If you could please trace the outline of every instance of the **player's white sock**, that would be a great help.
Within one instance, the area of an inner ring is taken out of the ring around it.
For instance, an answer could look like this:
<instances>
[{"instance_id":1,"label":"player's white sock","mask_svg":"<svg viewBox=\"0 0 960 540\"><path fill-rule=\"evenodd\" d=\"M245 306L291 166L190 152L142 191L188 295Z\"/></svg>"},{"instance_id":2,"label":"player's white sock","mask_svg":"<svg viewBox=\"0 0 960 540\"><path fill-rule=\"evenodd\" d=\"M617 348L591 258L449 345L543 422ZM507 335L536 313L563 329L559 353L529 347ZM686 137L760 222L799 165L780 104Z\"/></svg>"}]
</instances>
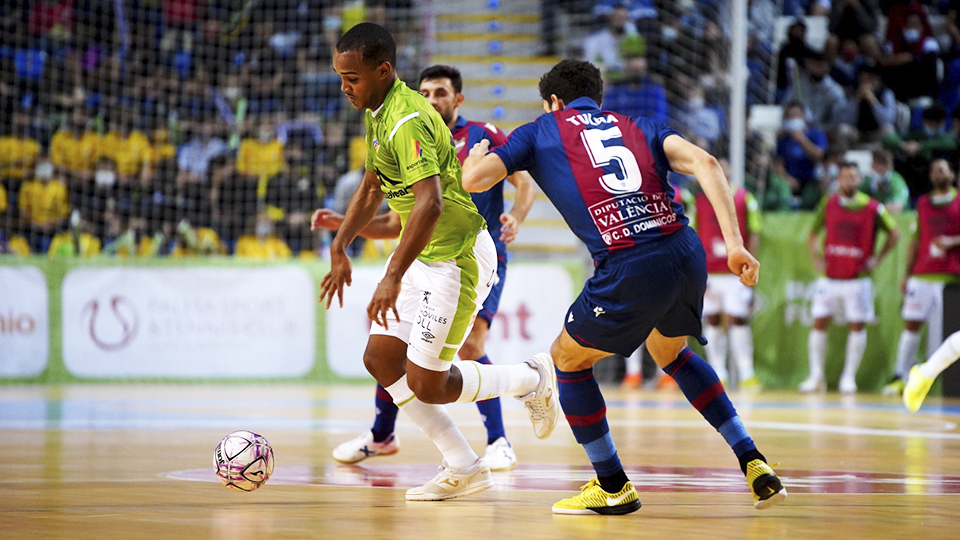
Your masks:
<instances>
[{"instance_id":1,"label":"player's white sock","mask_svg":"<svg viewBox=\"0 0 960 540\"><path fill-rule=\"evenodd\" d=\"M537 389L540 379L539 372L525 363L513 365L486 365L475 362L459 362L454 367L460 371L463 383L461 393L456 402L465 403L475 402L502 396L513 396L524 395Z\"/></svg>"},{"instance_id":2,"label":"player's white sock","mask_svg":"<svg viewBox=\"0 0 960 540\"><path fill-rule=\"evenodd\" d=\"M935 378L960 357L960 332L955 332L948 337L925 363L920 366L921 371L927 376L931 378Z\"/></svg>"},{"instance_id":3,"label":"player's white sock","mask_svg":"<svg viewBox=\"0 0 960 540\"><path fill-rule=\"evenodd\" d=\"M726 367L727 351L727 335L725 330L718 326L707 324L704 329L704 337L708 340L705 350L708 362L717 374L718 378L723 381L728 381L728 372Z\"/></svg>"},{"instance_id":4,"label":"player's white sock","mask_svg":"<svg viewBox=\"0 0 960 540\"><path fill-rule=\"evenodd\" d=\"M810 378L817 379L824 379L824 369L826 352L827 336L827 332L815 329L811 329L808 339L808 351Z\"/></svg>"},{"instance_id":5,"label":"player's white sock","mask_svg":"<svg viewBox=\"0 0 960 540\"><path fill-rule=\"evenodd\" d=\"M625 369L626 375L636 375L641 373L642 369L642 358L644 347L640 347L629 356L625 358Z\"/></svg>"},{"instance_id":6,"label":"player's white sock","mask_svg":"<svg viewBox=\"0 0 960 540\"><path fill-rule=\"evenodd\" d=\"M911 331L904 329L901 334L898 345L895 374L902 379L906 379L911 368L915 363L920 341L920 333Z\"/></svg>"},{"instance_id":7,"label":"player's white sock","mask_svg":"<svg viewBox=\"0 0 960 540\"><path fill-rule=\"evenodd\" d=\"M729 330L730 351L736 363L740 382L754 377L754 372L752 331L750 325L732 325Z\"/></svg>"},{"instance_id":8,"label":"player's white sock","mask_svg":"<svg viewBox=\"0 0 960 540\"><path fill-rule=\"evenodd\" d=\"M437 447L446 462L450 467L459 468L469 467L477 461L478 456L472 449L454 422L444 406L427 404L417 399L407 384L407 378L405 374L395 383L385 388L399 407L411 420Z\"/></svg>"},{"instance_id":9,"label":"player's white sock","mask_svg":"<svg viewBox=\"0 0 960 540\"><path fill-rule=\"evenodd\" d=\"M844 370L841 378L855 378L864 354L867 343L867 334L865 329L858 331L850 331L847 339Z\"/></svg>"}]
</instances>

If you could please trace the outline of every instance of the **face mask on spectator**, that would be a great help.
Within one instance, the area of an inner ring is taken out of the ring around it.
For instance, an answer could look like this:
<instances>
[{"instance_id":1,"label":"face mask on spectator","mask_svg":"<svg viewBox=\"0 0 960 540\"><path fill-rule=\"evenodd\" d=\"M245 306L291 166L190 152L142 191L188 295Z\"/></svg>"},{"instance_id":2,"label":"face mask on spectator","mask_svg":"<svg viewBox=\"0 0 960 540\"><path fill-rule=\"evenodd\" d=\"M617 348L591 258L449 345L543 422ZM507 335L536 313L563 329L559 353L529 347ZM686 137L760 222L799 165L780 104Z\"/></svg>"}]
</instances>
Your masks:
<instances>
[{"instance_id":1,"label":"face mask on spectator","mask_svg":"<svg viewBox=\"0 0 960 540\"><path fill-rule=\"evenodd\" d=\"M35 171L35 175L37 179L44 180L48 180L52 178L54 170L54 167L52 163L48 161L44 161L37 164Z\"/></svg>"},{"instance_id":2,"label":"face mask on spectator","mask_svg":"<svg viewBox=\"0 0 960 540\"><path fill-rule=\"evenodd\" d=\"M904 29L903 34L904 40L908 43L915 43L919 40L921 36L921 32L916 29Z\"/></svg>"},{"instance_id":3,"label":"face mask on spectator","mask_svg":"<svg viewBox=\"0 0 960 540\"><path fill-rule=\"evenodd\" d=\"M255 235L260 238L264 238L270 236L273 232L273 226L270 222L265 221L259 222L255 225Z\"/></svg>"},{"instance_id":4,"label":"face mask on spectator","mask_svg":"<svg viewBox=\"0 0 960 540\"><path fill-rule=\"evenodd\" d=\"M667 40L675 40L678 36L678 30L675 28L667 26L662 28L661 33L662 37Z\"/></svg>"},{"instance_id":5,"label":"face mask on spectator","mask_svg":"<svg viewBox=\"0 0 960 540\"><path fill-rule=\"evenodd\" d=\"M95 184L99 186L111 186L115 184L116 180L116 175L115 171L108 169L99 169L95 171L94 176Z\"/></svg>"},{"instance_id":6,"label":"face mask on spectator","mask_svg":"<svg viewBox=\"0 0 960 540\"><path fill-rule=\"evenodd\" d=\"M689 99L687 103L688 109L692 111L698 111L703 108L705 103L703 97L700 96L696 96Z\"/></svg>"},{"instance_id":7,"label":"face mask on spectator","mask_svg":"<svg viewBox=\"0 0 960 540\"><path fill-rule=\"evenodd\" d=\"M927 124L923 124L923 131L927 136L931 136L939 134L943 132L943 128L941 124L941 126L931 126Z\"/></svg>"},{"instance_id":8,"label":"face mask on spectator","mask_svg":"<svg viewBox=\"0 0 960 540\"><path fill-rule=\"evenodd\" d=\"M269 130L260 130L258 134L259 141L262 143L266 143L270 142L273 138L273 132Z\"/></svg>"},{"instance_id":9,"label":"face mask on spectator","mask_svg":"<svg viewBox=\"0 0 960 540\"><path fill-rule=\"evenodd\" d=\"M224 89L223 94L226 99L235 100L240 96L240 88L235 86L231 86Z\"/></svg>"},{"instance_id":10,"label":"face mask on spectator","mask_svg":"<svg viewBox=\"0 0 960 540\"><path fill-rule=\"evenodd\" d=\"M803 118L792 118L784 121L783 124L783 129L787 131L804 131L806 126Z\"/></svg>"}]
</instances>

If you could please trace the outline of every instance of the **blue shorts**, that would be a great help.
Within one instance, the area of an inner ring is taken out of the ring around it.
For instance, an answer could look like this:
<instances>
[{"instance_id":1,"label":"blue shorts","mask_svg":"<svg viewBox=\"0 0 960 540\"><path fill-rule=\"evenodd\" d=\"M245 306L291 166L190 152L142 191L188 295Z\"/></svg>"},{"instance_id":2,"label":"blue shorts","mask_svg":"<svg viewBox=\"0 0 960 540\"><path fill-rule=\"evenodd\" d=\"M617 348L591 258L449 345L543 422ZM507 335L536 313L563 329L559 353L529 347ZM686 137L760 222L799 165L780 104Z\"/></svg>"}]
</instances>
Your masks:
<instances>
[{"instance_id":1,"label":"blue shorts","mask_svg":"<svg viewBox=\"0 0 960 540\"><path fill-rule=\"evenodd\" d=\"M583 290L566 314L565 327L569 335L583 346L629 357L655 328L666 337L695 336L701 344L707 343L702 334L701 316L707 277L705 253L699 238L690 227L685 228L656 242L613 254L598 265L593 276L586 283Z\"/></svg>"},{"instance_id":2,"label":"blue shorts","mask_svg":"<svg viewBox=\"0 0 960 540\"><path fill-rule=\"evenodd\" d=\"M493 286L483 304L478 316L488 322L488 326L492 325L492 321L498 310L501 296L506 279L507 269L507 257L505 253L498 253L497 270L498 280Z\"/></svg>"}]
</instances>

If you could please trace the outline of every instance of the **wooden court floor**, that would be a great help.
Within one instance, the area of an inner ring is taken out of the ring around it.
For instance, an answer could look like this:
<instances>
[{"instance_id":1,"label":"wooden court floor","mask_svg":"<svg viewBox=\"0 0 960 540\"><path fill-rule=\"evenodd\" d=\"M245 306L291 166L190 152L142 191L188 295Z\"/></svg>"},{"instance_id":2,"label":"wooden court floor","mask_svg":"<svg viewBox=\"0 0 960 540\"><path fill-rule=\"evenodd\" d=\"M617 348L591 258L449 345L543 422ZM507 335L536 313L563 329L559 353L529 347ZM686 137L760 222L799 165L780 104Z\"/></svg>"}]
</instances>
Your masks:
<instances>
[{"instance_id":1,"label":"wooden court floor","mask_svg":"<svg viewBox=\"0 0 960 540\"><path fill-rule=\"evenodd\" d=\"M357 466L338 466L329 456L334 445L368 428L373 411L371 386L266 385L248 386L150 385L75 385L71 386L0 386L0 539L269 539L278 538L459 540L624 538L797 539L841 538L870 539L907 538L927 540L960 538L960 402L933 400L918 414L906 413L896 400L871 395L806 397L784 391L732 396L757 445L777 467L791 495L783 506L764 512L753 510L745 482L728 447L677 392L605 390L611 429L628 473L641 492L642 510L623 517L551 515L550 504L574 491L593 475L584 455L564 422L546 442L534 439L521 406L512 400L503 404L507 431L521 462L515 471L496 473L497 488L464 499L439 503L405 503L404 490L432 478L440 458L434 447L402 416L398 428L402 449L396 456L372 458ZM275 449L277 470L268 484L255 493L237 493L222 487L212 474L212 450L223 435L237 429L250 429L267 437ZM450 407L471 443L482 452L485 435L477 410L469 404Z\"/></svg>"}]
</instances>

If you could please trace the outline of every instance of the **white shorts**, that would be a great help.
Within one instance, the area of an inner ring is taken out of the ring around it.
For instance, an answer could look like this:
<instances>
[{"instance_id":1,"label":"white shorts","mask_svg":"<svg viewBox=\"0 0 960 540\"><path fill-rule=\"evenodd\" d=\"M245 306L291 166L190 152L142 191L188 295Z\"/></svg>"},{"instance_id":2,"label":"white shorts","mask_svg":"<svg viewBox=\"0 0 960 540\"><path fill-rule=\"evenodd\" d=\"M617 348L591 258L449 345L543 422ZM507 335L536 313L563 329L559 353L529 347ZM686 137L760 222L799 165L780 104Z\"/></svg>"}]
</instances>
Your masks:
<instances>
[{"instance_id":1,"label":"white shorts","mask_svg":"<svg viewBox=\"0 0 960 540\"><path fill-rule=\"evenodd\" d=\"M928 357L938 347L942 340L943 314L943 293L946 283L938 281L930 281L915 277L911 277L907 281L906 293L901 314L902 319L906 321L921 321L927 324Z\"/></svg>"},{"instance_id":2,"label":"white shorts","mask_svg":"<svg viewBox=\"0 0 960 540\"><path fill-rule=\"evenodd\" d=\"M703 316L709 316L724 313L730 316L742 318L749 317L752 305L753 289L741 283L738 276L731 274L708 274L707 284L703 302Z\"/></svg>"},{"instance_id":3,"label":"white shorts","mask_svg":"<svg viewBox=\"0 0 960 540\"><path fill-rule=\"evenodd\" d=\"M844 318L851 323L864 323L872 321L875 317L874 306L874 294L872 280L868 277L846 280L837 280L823 277L817 280L812 300L811 313L814 319L833 317L842 303Z\"/></svg>"},{"instance_id":4,"label":"white shorts","mask_svg":"<svg viewBox=\"0 0 960 540\"><path fill-rule=\"evenodd\" d=\"M497 278L497 257L495 245L486 229L478 234L472 255L453 260L434 262L414 261L401 279L401 289L396 303L400 321L395 320L392 310L387 313L388 329L373 323L369 335L384 335L396 337L408 344L407 356L416 365L434 371L449 371L454 358L470 331L476 316Z\"/></svg>"}]
</instances>

